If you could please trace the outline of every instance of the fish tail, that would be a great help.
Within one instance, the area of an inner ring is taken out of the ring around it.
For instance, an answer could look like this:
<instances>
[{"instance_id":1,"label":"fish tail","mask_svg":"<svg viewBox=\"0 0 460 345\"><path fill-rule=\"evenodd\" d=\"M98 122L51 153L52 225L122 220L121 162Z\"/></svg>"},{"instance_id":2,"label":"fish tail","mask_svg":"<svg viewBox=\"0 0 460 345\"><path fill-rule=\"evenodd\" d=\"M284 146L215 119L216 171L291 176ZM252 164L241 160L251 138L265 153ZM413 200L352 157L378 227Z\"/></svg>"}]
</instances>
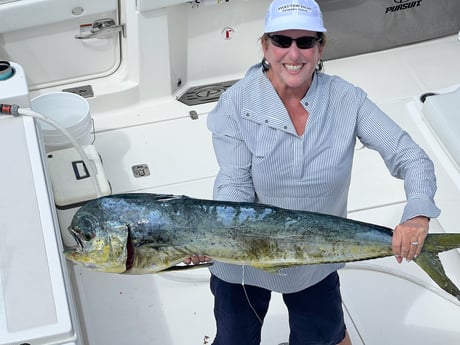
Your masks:
<instances>
[{"instance_id":1,"label":"fish tail","mask_svg":"<svg viewBox=\"0 0 460 345\"><path fill-rule=\"evenodd\" d=\"M429 234L425 240L423 250L426 251L437 252L437 253L453 249L460 248L460 233L442 233L438 234Z\"/></svg>"},{"instance_id":2,"label":"fish tail","mask_svg":"<svg viewBox=\"0 0 460 345\"><path fill-rule=\"evenodd\" d=\"M460 290L448 277L445 272L441 262L437 253L453 249L460 248L460 234L429 234L424 243L423 249L419 256L414 260L443 290L454 296L460 301Z\"/></svg>"}]
</instances>

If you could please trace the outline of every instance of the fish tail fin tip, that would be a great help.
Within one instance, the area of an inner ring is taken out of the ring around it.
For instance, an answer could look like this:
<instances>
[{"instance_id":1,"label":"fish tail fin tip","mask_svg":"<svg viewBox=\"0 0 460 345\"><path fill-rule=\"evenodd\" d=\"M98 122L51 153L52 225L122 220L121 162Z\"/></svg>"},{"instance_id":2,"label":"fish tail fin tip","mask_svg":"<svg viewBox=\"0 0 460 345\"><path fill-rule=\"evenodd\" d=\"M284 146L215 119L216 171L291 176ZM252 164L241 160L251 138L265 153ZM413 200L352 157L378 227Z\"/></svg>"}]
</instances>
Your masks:
<instances>
[{"instance_id":1,"label":"fish tail fin tip","mask_svg":"<svg viewBox=\"0 0 460 345\"><path fill-rule=\"evenodd\" d=\"M452 282L446 274L441 262L437 253L426 251L422 251L422 253L414 260L431 278L439 287L451 295L457 298L458 301L460 301L460 291L458 287Z\"/></svg>"}]
</instances>

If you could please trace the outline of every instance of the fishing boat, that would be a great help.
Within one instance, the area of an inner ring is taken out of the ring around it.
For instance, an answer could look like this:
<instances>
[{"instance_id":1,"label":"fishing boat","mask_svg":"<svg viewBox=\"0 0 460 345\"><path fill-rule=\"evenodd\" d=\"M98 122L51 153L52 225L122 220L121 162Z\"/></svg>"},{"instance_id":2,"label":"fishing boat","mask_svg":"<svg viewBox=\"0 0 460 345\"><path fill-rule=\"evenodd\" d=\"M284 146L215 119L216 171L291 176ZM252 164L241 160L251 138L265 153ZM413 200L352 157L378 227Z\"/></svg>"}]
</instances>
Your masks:
<instances>
[{"instance_id":1,"label":"fishing boat","mask_svg":"<svg viewBox=\"0 0 460 345\"><path fill-rule=\"evenodd\" d=\"M122 345L131 344L194 345L211 344L215 334L212 296L209 290L209 270L204 269L137 276L94 272L64 260L63 249L74 244L67 230L74 213L86 201L100 195L136 192L169 193L209 199L218 168L205 120L223 91L243 77L248 67L262 59L260 44L265 11L271 0L135 0L0 0L0 104L16 104L26 110L15 115L0 115L0 345ZM430 222L430 232L460 232L458 217L460 200L460 2L456 0L319 0L329 36L324 58L325 72L343 77L358 86L421 145L434 162L438 181L436 202L443 212ZM386 258L348 264L340 271L345 319L354 345L460 344L460 302L440 289L417 265ZM405 201L403 182L392 177L378 154L357 143L348 206L348 218L394 227L400 220ZM280 295L275 292L262 330L262 345L288 344L288 316ZM60 136L59 130L31 114L56 110L65 112L75 108L86 125L66 127L81 143L86 160ZM440 255L449 278L460 287L460 251L453 250ZM78 96L75 102L62 98L62 94ZM246 343L235 335L235 343Z\"/></svg>"}]
</instances>

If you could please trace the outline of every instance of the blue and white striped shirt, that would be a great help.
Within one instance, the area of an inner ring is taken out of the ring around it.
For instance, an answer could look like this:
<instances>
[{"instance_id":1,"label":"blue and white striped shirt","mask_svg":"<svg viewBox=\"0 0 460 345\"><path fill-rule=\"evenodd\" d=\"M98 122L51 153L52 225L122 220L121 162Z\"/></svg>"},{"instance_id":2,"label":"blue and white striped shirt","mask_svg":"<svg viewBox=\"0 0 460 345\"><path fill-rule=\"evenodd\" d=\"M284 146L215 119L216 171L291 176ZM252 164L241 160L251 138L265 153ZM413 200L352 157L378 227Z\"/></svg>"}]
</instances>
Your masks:
<instances>
[{"instance_id":1,"label":"blue and white striped shirt","mask_svg":"<svg viewBox=\"0 0 460 345\"><path fill-rule=\"evenodd\" d=\"M414 143L409 135L368 99L365 92L340 78L322 73L315 73L312 84L301 102L309 114L304 134L298 135L282 102L259 63L250 69L245 77L226 91L208 117L208 128L212 132L214 148L220 169L214 185L214 198L219 200L238 201L254 201L289 209L304 210L346 216L347 202L356 137L367 147L379 152L393 176L404 179L407 202L402 219L403 221L421 214L431 218L440 214L433 200L436 188L433 164L421 148ZM270 290L286 293L299 291L320 281L344 264L331 264L303 266L282 270L280 274L274 274L251 267L215 262L210 271L218 277L228 282L259 286Z\"/></svg>"}]
</instances>

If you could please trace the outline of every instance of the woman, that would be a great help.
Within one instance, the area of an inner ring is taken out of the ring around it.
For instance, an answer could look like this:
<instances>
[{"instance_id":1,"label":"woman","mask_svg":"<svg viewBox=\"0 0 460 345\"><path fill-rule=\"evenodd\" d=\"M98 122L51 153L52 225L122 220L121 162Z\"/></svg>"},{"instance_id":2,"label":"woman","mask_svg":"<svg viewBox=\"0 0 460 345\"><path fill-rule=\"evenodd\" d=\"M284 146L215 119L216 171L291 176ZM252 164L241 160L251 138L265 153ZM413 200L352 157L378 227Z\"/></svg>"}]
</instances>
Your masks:
<instances>
[{"instance_id":1,"label":"woman","mask_svg":"<svg viewBox=\"0 0 460 345\"><path fill-rule=\"evenodd\" d=\"M274 0L269 7L266 16L264 34L261 39L264 57L262 62L250 68L245 77L224 93L208 118L208 126L213 135L214 148L220 169L215 182L214 198L220 200L258 202L285 208L311 211L346 216L347 200L356 137L367 147L379 151L393 176L404 179L407 201L401 223L394 230L393 251L399 263L403 258L410 260L419 254L428 230L429 218L438 216L439 212L433 201L436 185L432 162L408 135L367 98L365 92L340 78L323 74L321 58L326 42L325 30L319 6L313 0ZM213 345L259 344L263 320L268 308L271 291L281 292L289 313L290 345L321 344L351 344L344 322L337 271L344 265L338 264L304 266L281 270L280 274L273 274L250 267L215 262L211 269L211 289L215 297L215 312L217 332ZM186 261L196 263L210 258L196 256Z\"/></svg>"}]
</instances>

